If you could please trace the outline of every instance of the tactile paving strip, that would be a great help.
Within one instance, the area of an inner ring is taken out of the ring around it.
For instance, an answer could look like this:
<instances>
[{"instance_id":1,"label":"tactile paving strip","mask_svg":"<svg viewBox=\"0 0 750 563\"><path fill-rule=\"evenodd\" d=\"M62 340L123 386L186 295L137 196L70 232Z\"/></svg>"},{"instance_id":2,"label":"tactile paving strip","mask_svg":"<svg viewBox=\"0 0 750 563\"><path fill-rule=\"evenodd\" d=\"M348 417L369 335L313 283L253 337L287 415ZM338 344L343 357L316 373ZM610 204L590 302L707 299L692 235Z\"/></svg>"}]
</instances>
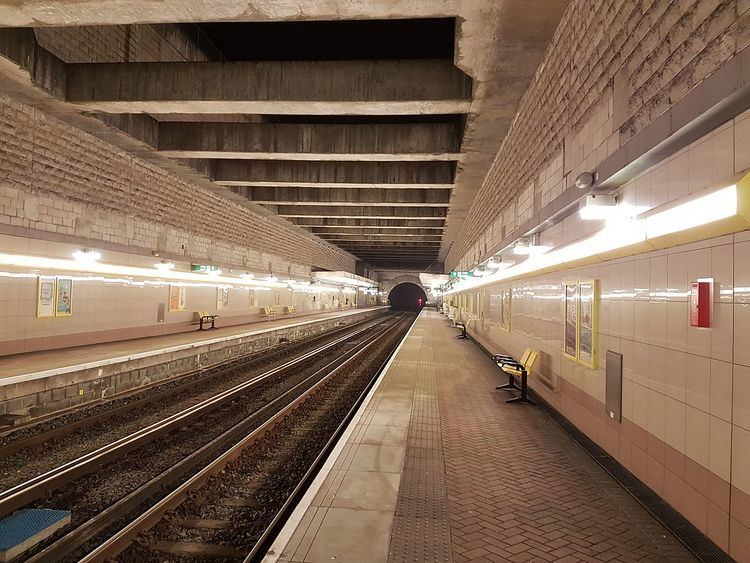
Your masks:
<instances>
[{"instance_id":1,"label":"tactile paving strip","mask_svg":"<svg viewBox=\"0 0 750 563\"><path fill-rule=\"evenodd\" d=\"M420 351L420 361L417 375L413 407L407 440L404 464L392 532L389 554L389 563L413 563L419 561L452 562L447 490L445 478L445 469L440 430L440 419L434 358L430 347L423 345Z\"/></svg>"}]
</instances>

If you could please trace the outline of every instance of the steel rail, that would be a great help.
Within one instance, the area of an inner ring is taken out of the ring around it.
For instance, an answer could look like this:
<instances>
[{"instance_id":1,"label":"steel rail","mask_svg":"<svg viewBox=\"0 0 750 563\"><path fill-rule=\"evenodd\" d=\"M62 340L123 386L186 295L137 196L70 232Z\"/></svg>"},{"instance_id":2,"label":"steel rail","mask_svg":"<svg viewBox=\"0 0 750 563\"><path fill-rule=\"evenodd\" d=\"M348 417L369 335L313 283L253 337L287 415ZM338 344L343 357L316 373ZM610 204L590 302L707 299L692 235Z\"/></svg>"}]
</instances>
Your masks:
<instances>
[{"instance_id":1,"label":"steel rail","mask_svg":"<svg viewBox=\"0 0 750 563\"><path fill-rule=\"evenodd\" d=\"M191 491L201 488L211 477L220 473L230 463L242 455L243 451L257 442L298 407L316 393L344 368L377 343L392 329L401 324L399 319L344 354L346 359L265 422L178 487L96 548L79 560L79 563L95 563L108 561L126 549L136 538L141 533L151 528L160 522L166 513L173 510L187 499ZM324 368L315 373L319 373L328 368Z\"/></svg>"},{"instance_id":2,"label":"steel rail","mask_svg":"<svg viewBox=\"0 0 750 563\"><path fill-rule=\"evenodd\" d=\"M8 436L20 430L42 424L84 408L103 404L109 401L119 400L163 386L174 383L174 387L160 391L151 395L85 418L0 446L0 458L12 455L24 449L37 446L49 440L63 437L78 431L123 415L132 409L143 407L158 401L184 392L194 383L203 384L217 379L231 371L241 368L240 364L253 362L262 359L262 354L277 356L292 352L289 348L299 348L332 333L324 333L290 343L289 347L275 348L271 346L238 356L229 361L219 361L179 375L145 385L54 413L54 415L37 417L31 422L0 433L0 437ZM372 326L372 319L366 319L343 327L338 327L332 334L340 333L349 329L354 329L367 323ZM185 380L201 374L205 374L198 382L185 382Z\"/></svg>"},{"instance_id":3,"label":"steel rail","mask_svg":"<svg viewBox=\"0 0 750 563\"><path fill-rule=\"evenodd\" d=\"M0 492L0 516L4 516L15 510L84 475L91 473L100 467L155 439L159 436L184 425L194 418L240 396L267 379L281 373L368 331L370 326L342 337L269 370L250 380L233 387L133 433L81 456L13 487Z\"/></svg>"}]
</instances>

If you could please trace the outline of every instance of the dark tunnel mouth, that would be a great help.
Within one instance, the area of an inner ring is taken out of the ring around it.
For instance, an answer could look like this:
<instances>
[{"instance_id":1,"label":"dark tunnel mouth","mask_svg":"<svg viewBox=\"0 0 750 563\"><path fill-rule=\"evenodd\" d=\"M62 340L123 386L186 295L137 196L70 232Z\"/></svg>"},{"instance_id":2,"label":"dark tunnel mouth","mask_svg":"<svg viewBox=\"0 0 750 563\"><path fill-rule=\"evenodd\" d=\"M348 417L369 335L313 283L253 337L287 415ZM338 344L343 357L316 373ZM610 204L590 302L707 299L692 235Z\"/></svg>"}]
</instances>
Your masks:
<instances>
[{"instance_id":1,"label":"dark tunnel mouth","mask_svg":"<svg viewBox=\"0 0 750 563\"><path fill-rule=\"evenodd\" d=\"M388 300L392 310L401 311L420 311L426 302L426 295L423 289L419 286L410 282L403 282L396 285L389 293Z\"/></svg>"}]
</instances>

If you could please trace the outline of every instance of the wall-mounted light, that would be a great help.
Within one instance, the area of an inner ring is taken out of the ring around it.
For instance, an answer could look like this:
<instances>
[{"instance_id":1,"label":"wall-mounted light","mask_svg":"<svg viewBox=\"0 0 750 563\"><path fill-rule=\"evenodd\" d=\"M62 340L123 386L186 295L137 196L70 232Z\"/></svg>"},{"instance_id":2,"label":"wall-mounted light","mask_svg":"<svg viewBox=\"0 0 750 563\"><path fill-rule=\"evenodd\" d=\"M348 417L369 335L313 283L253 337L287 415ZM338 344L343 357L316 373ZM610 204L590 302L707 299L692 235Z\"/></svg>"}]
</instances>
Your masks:
<instances>
[{"instance_id":1,"label":"wall-mounted light","mask_svg":"<svg viewBox=\"0 0 750 563\"><path fill-rule=\"evenodd\" d=\"M248 272L243 274L240 277L244 279L250 280L255 278L254 274Z\"/></svg>"},{"instance_id":2,"label":"wall-mounted light","mask_svg":"<svg viewBox=\"0 0 750 563\"><path fill-rule=\"evenodd\" d=\"M486 264L486 268L493 270L504 269L514 265L516 262L500 257L499 259L493 258L489 259Z\"/></svg>"},{"instance_id":3,"label":"wall-mounted light","mask_svg":"<svg viewBox=\"0 0 750 563\"><path fill-rule=\"evenodd\" d=\"M274 275L270 275L269 277L268 275L267 281L272 283L277 282L278 282L278 277Z\"/></svg>"},{"instance_id":4,"label":"wall-mounted light","mask_svg":"<svg viewBox=\"0 0 750 563\"><path fill-rule=\"evenodd\" d=\"M101 259L101 254L98 250L88 249L84 248L84 249L76 251L73 254L74 259L79 262L84 263L91 263L96 262Z\"/></svg>"},{"instance_id":5,"label":"wall-mounted light","mask_svg":"<svg viewBox=\"0 0 750 563\"><path fill-rule=\"evenodd\" d=\"M601 194L597 195L587 195L581 203L579 207L579 215L582 220L598 220L631 219L648 210L648 207L642 206L636 206L619 202L617 198L614 194Z\"/></svg>"},{"instance_id":6,"label":"wall-mounted light","mask_svg":"<svg viewBox=\"0 0 750 563\"><path fill-rule=\"evenodd\" d=\"M174 269L175 266L174 263L166 261L167 260L163 260L159 262L154 264L155 268L161 271L168 271Z\"/></svg>"},{"instance_id":7,"label":"wall-mounted light","mask_svg":"<svg viewBox=\"0 0 750 563\"><path fill-rule=\"evenodd\" d=\"M601 261L710 238L744 230L750 228L750 173L736 184L713 191L708 190L685 199L664 205L650 211L643 216L615 223L609 223L602 229L592 235L558 248L551 252L534 257L505 270L499 271L483 278L461 280L446 293L454 293L504 280L594 263Z\"/></svg>"},{"instance_id":8,"label":"wall-mounted light","mask_svg":"<svg viewBox=\"0 0 750 563\"><path fill-rule=\"evenodd\" d=\"M530 237L524 238L518 240L513 250L514 254L519 255L536 256L547 252L552 248L549 246L540 244L540 238L538 233Z\"/></svg>"}]
</instances>

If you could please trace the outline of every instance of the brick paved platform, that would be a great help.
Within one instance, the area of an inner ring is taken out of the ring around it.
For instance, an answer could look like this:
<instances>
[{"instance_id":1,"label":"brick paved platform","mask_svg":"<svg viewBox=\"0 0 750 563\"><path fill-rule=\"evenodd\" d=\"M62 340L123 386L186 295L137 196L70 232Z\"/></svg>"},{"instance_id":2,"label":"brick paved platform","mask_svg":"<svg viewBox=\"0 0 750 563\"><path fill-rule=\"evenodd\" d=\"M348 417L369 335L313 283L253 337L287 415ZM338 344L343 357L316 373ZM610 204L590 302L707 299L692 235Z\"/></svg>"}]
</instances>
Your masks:
<instances>
[{"instance_id":1,"label":"brick paved platform","mask_svg":"<svg viewBox=\"0 0 750 563\"><path fill-rule=\"evenodd\" d=\"M694 561L690 553L545 415L534 406L505 404L509 393L494 390L499 378L496 367L471 341L455 339L457 332L437 312L424 311L340 449L327 471L281 535L267 561L310 562L388 562L451 561L460 562L541 561Z\"/></svg>"}]
</instances>

